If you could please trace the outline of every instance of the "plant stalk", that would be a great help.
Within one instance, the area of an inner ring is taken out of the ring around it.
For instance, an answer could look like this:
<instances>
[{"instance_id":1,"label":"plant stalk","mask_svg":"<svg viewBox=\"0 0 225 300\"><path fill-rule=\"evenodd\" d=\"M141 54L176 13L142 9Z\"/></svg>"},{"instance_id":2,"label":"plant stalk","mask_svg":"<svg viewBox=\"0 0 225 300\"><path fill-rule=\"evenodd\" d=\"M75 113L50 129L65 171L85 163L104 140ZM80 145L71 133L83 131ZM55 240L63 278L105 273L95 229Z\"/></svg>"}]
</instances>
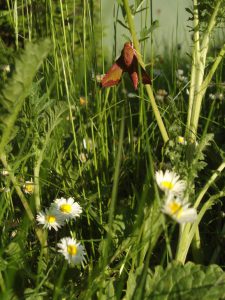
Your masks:
<instances>
[{"instance_id":1,"label":"plant stalk","mask_svg":"<svg viewBox=\"0 0 225 300\"><path fill-rule=\"evenodd\" d=\"M216 23L216 17L219 11L222 0L218 0L212 15L210 19L208 27L203 36L201 46L199 52L196 46L196 66L195 89L193 102L190 121L190 140L195 141L197 135L197 131L202 102L204 95L210 81L205 82L204 89L203 87L204 73L205 71L206 57L208 50L210 38L211 33ZM195 8L197 4L197 0L194 1ZM219 64L215 65L212 73L214 74L215 70L215 66Z\"/></svg>"},{"instance_id":2,"label":"plant stalk","mask_svg":"<svg viewBox=\"0 0 225 300\"><path fill-rule=\"evenodd\" d=\"M195 89L196 75L197 71L196 67L196 63L198 59L198 56L200 52L199 25L199 21L197 5L197 0L194 0L194 22L193 20L194 26L194 44L192 52L192 61L191 78L190 82L189 101L188 109L187 128L186 134L190 135L189 134L190 126L192 110L194 98Z\"/></svg>"},{"instance_id":3,"label":"plant stalk","mask_svg":"<svg viewBox=\"0 0 225 300\"><path fill-rule=\"evenodd\" d=\"M169 139L168 134L162 119L157 105L154 97L152 89L150 85L145 85L146 90L151 103L154 114L161 133L163 139L165 144ZM128 0L123 0L124 7L126 12L128 24L135 48L137 52L138 60L140 64L143 68L145 67L144 63L140 54L140 50L139 43L136 33L132 15L130 9Z\"/></svg>"}]
</instances>

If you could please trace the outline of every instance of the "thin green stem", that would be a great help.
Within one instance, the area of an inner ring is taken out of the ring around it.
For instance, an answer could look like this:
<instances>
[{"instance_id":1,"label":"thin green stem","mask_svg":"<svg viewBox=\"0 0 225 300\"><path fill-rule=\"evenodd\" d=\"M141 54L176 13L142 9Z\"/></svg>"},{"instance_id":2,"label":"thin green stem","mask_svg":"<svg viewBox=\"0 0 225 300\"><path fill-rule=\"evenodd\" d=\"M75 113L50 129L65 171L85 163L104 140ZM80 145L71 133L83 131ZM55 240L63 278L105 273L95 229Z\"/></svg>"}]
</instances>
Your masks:
<instances>
[{"instance_id":1,"label":"thin green stem","mask_svg":"<svg viewBox=\"0 0 225 300\"><path fill-rule=\"evenodd\" d=\"M22 191L16 178L13 173L13 171L11 167L8 163L6 157L7 156L3 153L2 153L0 158L3 165L5 169L7 169L9 172L9 177L20 199L23 206L30 221L33 222L34 220L35 219L31 209ZM35 228L35 231L38 238L42 246L43 245L45 244L45 239L41 231L37 228Z\"/></svg>"},{"instance_id":2,"label":"thin green stem","mask_svg":"<svg viewBox=\"0 0 225 300\"><path fill-rule=\"evenodd\" d=\"M202 212L206 213L205 212L211 204L209 205L210 201L209 199L205 204L201 210L201 215L199 212L198 218L194 225L188 224L185 225L182 229L182 233L180 236L177 249L176 260L178 260L184 263L186 258L189 247L196 231L198 231L198 225L200 221L203 216ZM197 209L201 201L209 188L216 179L221 173L225 167L225 162L223 162L218 168L215 173L214 173L206 184L201 191L196 200L194 206ZM194 232L193 230L194 227Z\"/></svg>"},{"instance_id":3,"label":"thin green stem","mask_svg":"<svg viewBox=\"0 0 225 300\"><path fill-rule=\"evenodd\" d=\"M84 69L84 80L85 96L86 100L88 96L88 94L87 89L88 91L87 84L87 65L86 46L86 0L84 0L83 3L83 53Z\"/></svg>"},{"instance_id":4,"label":"thin green stem","mask_svg":"<svg viewBox=\"0 0 225 300\"><path fill-rule=\"evenodd\" d=\"M196 229L191 245L192 252L193 258L196 264L197 263L203 263L203 258L204 258L201 246L201 239L198 225L196 228Z\"/></svg>"},{"instance_id":5,"label":"thin green stem","mask_svg":"<svg viewBox=\"0 0 225 300\"><path fill-rule=\"evenodd\" d=\"M197 5L197 0L194 0L194 18L193 22L194 28L194 44L192 52L192 61L191 78L190 82L189 101L188 109L187 126L187 132L185 132L189 135L190 126L192 110L194 98L195 89L196 75L197 71L196 69L196 65L200 51L200 46L199 27L199 21Z\"/></svg>"},{"instance_id":6,"label":"thin green stem","mask_svg":"<svg viewBox=\"0 0 225 300\"><path fill-rule=\"evenodd\" d=\"M112 234L113 221L116 204L118 190L120 167L122 155L123 140L124 136L125 122L124 113L125 113L124 109L124 105L123 103L122 113L122 117L121 121L120 130L119 142L116 160L115 170L113 180L113 186L111 199L111 203L109 212L108 227L108 231L107 238L104 255L103 263L103 267L105 267L107 262L109 249L111 244Z\"/></svg>"},{"instance_id":7,"label":"thin green stem","mask_svg":"<svg viewBox=\"0 0 225 300\"><path fill-rule=\"evenodd\" d=\"M144 63L140 54L140 51L139 42L136 34L135 27L132 15L130 9L128 0L123 0L124 6L126 12L128 24L132 37L135 49L136 49L139 63L144 69ZM169 140L169 138L165 127L162 119L157 105L154 97L152 89L150 85L145 85L146 90L150 100L155 117L161 133L163 139L165 143Z\"/></svg>"},{"instance_id":8,"label":"thin green stem","mask_svg":"<svg viewBox=\"0 0 225 300\"><path fill-rule=\"evenodd\" d=\"M18 51L19 45L19 41L18 36L19 38L18 29L18 13L17 0L15 0L14 5L14 12L13 10L14 21L15 37L15 42L16 48Z\"/></svg>"},{"instance_id":9,"label":"thin green stem","mask_svg":"<svg viewBox=\"0 0 225 300\"><path fill-rule=\"evenodd\" d=\"M198 229L198 226L203 217L207 210L211 208L215 201L216 200L222 197L224 197L225 193L225 192L221 192L209 198L205 204L204 204L199 213L196 222L192 224L186 224L183 231L181 235L181 238L179 242L176 256L176 260L184 264L186 260L187 254L189 250L190 246L195 234Z\"/></svg>"},{"instance_id":10,"label":"thin green stem","mask_svg":"<svg viewBox=\"0 0 225 300\"><path fill-rule=\"evenodd\" d=\"M199 194L195 202L194 207L197 209L201 201L209 188L212 184L217 178L221 173L225 167L225 162L223 162L217 169L203 188Z\"/></svg>"},{"instance_id":11,"label":"thin green stem","mask_svg":"<svg viewBox=\"0 0 225 300\"><path fill-rule=\"evenodd\" d=\"M69 109L69 113L71 124L73 137L75 146L75 151L78 158L79 156L78 145L77 138L75 130L75 128L73 120L73 114L71 106L72 106L71 103L69 88L66 75L66 71L64 62L62 54L61 53L61 57L63 72L65 80L65 86L67 98L68 105ZM80 177L82 173L81 171L81 167L80 164L78 164L79 172Z\"/></svg>"},{"instance_id":12,"label":"thin green stem","mask_svg":"<svg viewBox=\"0 0 225 300\"><path fill-rule=\"evenodd\" d=\"M224 44L214 62L209 72L204 80L202 84L201 89L205 95L205 93L207 88L212 79L213 76L219 65L225 54L225 44Z\"/></svg>"}]
</instances>

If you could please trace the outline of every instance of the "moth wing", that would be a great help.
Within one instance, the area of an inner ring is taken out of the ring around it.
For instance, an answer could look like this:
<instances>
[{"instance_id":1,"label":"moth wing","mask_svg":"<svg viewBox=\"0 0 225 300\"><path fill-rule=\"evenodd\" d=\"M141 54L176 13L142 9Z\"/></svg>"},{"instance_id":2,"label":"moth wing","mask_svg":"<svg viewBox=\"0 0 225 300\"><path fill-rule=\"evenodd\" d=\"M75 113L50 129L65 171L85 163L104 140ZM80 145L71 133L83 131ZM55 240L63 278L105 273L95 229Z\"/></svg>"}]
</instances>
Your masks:
<instances>
[{"instance_id":1,"label":"moth wing","mask_svg":"<svg viewBox=\"0 0 225 300\"><path fill-rule=\"evenodd\" d=\"M105 75L102 79L101 83L102 87L108 87L116 85L121 81L121 77L123 73L123 69L122 68L119 64L118 61L116 61Z\"/></svg>"},{"instance_id":2,"label":"moth wing","mask_svg":"<svg viewBox=\"0 0 225 300\"><path fill-rule=\"evenodd\" d=\"M151 84L151 80L149 76L145 70L141 67L141 79L143 84Z\"/></svg>"},{"instance_id":3,"label":"moth wing","mask_svg":"<svg viewBox=\"0 0 225 300\"><path fill-rule=\"evenodd\" d=\"M138 76L138 80L142 79L141 80L144 85L145 84L151 84L151 80L149 76L145 70L139 63L137 57L138 56L135 56L132 64L132 68L133 72L136 72ZM141 78L139 78L139 73L140 75ZM133 82L134 84L134 81Z\"/></svg>"},{"instance_id":4,"label":"moth wing","mask_svg":"<svg viewBox=\"0 0 225 300\"><path fill-rule=\"evenodd\" d=\"M138 84L138 72L135 70L131 71L133 72L129 72L129 75L132 81L133 85L136 91Z\"/></svg>"},{"instance_id":5,"label":"moth wing","mask_svg":"<svg viewBox=\"0 0 225 300\"><path fill-rule=\"evenodd\" d=\"M130 67L132 65L135 54L135 51L132 45L132 43L128 42L127 43L126 42L122 51L122 55L120 55L124 58L124 62L126 66L126 67Z\"/></svg>"}]
</instances>

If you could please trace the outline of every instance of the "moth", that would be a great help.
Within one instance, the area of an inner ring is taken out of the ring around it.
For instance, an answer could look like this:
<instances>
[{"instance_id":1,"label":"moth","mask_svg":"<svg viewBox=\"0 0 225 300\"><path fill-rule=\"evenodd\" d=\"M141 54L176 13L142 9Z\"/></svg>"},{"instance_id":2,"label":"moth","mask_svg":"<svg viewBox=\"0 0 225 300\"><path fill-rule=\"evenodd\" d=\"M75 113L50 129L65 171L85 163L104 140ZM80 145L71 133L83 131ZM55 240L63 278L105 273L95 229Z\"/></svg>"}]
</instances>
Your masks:
<instances>
[{"instance_id":1,"label":"moth","mask_svg":"<svg viewBox=\"0 0 225 300\"><path fill-rule=\"evenodd\" d=\"M118 85L121 80L122 76L124 72L128 72L129 75L132 81L133 85L136 91L138 85L139 79L139 71L140 73L141 80L143 84L151 84L151 80L147 73L144 69L138 62L137 53L133 46L133 43L129 42L126 42L121 52L120 56L115 62L109 70L104 76L101 81L102 88L103 87L110 87L116 85Z\"/></svg>"}]
</instances>

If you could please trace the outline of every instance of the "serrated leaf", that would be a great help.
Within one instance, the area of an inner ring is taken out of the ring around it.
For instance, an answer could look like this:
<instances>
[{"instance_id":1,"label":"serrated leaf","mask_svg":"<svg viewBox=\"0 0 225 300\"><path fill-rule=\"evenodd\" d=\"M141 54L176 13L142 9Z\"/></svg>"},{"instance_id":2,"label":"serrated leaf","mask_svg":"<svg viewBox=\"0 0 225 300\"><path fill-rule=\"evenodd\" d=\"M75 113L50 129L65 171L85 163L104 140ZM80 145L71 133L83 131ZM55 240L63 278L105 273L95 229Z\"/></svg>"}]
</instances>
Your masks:
<instances>
[{"instance_id":1,"label":"serrated leaf","mask_svg":"<svg viewBox=\"0 0 225 300\"><path fill-rule=\"evenodd\" d=\"M23 105L25 99L28 95L33 79L42 63L44 58L46 57L49 52L51 48L51 43L49 39L46 39L36 44L32 43L27 43L25 49L21 55L16 61L15 68L15 72L12 77L8 82L5 87L1 92L0 97L0 108L2 113L0 117L1 133L0 149L0 153L2 153L4 148L10 140L11 132L12 131L18 115Z\"/></svg>"},{"instance_id":2,"label":"serrated leaf","mask_svg":"<svg viewBox=\"0 0 225 300\"><path fill-rule=\"evenodd\" d=\"M5 250L5 252L7 256L7 268L19 269L17 268L23 266L23 262L22 253L21 249L18 243L14 242L11 242L7 247Z\"/></svg>"},{"instance_id":3,"label":"serrated leaf","mask_svg":"<svg viewBox=\"0 0 225 300\"><path fill-rule=\"evenodd\" d=\"M20 253L21 250L19 244L14 242L11 242L8 246L5 251L9 256L14 256Z\"/></svg>"},{"instance_id":4,"label":"serrated leaf","mask_svg":"<svg viewBox=\"0 0 225 300\"><path fill-rule=\"evenodd\" d=\"M157 269L155 273L152 277L149 275L146 282L146 289L147 293L145 299L162 300L166 299L169 300L173 300L180 299L184 300L195 299L193 300L202 299L206 300L215 299L223 299L225 296L225 274L221 268L216 265L204 266L200 265L196 265L190 262L184 265L176 262L172 262L164 271L161 267Z\"/></svg>"}]
</instances>

